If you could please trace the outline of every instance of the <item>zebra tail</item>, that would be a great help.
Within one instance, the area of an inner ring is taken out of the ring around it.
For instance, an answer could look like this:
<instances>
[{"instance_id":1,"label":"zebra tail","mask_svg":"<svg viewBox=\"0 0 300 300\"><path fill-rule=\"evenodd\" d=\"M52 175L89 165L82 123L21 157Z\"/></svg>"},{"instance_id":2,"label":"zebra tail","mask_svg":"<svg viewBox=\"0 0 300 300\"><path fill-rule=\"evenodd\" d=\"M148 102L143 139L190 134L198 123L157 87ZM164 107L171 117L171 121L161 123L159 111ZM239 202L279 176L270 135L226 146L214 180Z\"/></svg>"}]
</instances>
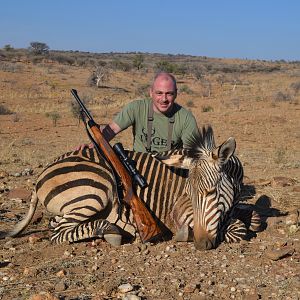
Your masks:
<instances>
[{"instance_id":1,"label":"zebra tail","mask_svg":"<svg viewBox=\"0 0 300 300\"><path fill-rule=\"evenodd\" d=\"M15 225L15 226L12 230L4 232L0 232L0 239L2 239L8 237L14 237L21 233L28 225L30 222L36 210L37 205L38 201L37 195L35 189L31 197L30 206L29 210L25 218Z\"/></svg>"}]
</instances>

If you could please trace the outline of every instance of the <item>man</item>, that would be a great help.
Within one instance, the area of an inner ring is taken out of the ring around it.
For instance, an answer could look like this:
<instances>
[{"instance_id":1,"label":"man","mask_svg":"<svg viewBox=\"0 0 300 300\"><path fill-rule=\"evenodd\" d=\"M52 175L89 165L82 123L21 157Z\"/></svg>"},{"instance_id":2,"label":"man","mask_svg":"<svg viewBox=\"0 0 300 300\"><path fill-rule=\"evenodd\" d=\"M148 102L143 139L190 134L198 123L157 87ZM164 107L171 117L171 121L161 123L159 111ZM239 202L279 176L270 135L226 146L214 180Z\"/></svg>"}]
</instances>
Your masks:
<instances>
[{"instance_id":1,"label":"man","mask_svg":"<svg viewBox=\"0 0 300 300\"><path fill-rule=\"evenodd\" d=\"M137 100L127 104L111 123L106 126L102 131L105 138L109 141L117 134L132 125L134 139L133 150L137 152L161 152L176 148L184 147L193 137L198 131L197 123L192 113L179 105L175 102L177 95L177 88L176 79L171 74L164 72L159 72L154 79L150 91L150 95L151 99Z\"/></svg>"}]
</instances>

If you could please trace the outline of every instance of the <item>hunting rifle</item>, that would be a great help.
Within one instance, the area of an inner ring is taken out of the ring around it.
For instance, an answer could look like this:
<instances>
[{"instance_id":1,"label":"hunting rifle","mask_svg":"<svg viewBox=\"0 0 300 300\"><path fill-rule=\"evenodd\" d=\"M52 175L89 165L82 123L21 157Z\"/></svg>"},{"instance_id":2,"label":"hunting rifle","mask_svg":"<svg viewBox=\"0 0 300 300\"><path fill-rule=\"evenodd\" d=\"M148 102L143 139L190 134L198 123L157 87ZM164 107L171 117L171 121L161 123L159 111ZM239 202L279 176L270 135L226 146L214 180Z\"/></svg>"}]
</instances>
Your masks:
<instances>
[{"instance_id":1,"label":"hunting rifle","mask_svg":"<svg viewBox=\"0 0 300 300\"><path fill-rule=\"evenodd\" d=\"M143 188L146 186L146 183L132 164L128 163L128 158L125 154L122 146L119 142L113 149L107 140L106 140L101 131L98 124L94 121L91 115L79 97L76 90L72 88L71 92L80 107L83 120L87 129L89 128L93 135L93 137L90 136L97 152L105 157L105 158L120 178L124 191L124 195L123 200L129 205L132 210L134 219L140 236L143 243L155 240L160 236L161 231L156 222L144 203L137 195L134 189L132 176L137 183ZM121 155L122 163L118 156ZM86 123L86 117L88 120Z\"/></svg>"}]
</instances>

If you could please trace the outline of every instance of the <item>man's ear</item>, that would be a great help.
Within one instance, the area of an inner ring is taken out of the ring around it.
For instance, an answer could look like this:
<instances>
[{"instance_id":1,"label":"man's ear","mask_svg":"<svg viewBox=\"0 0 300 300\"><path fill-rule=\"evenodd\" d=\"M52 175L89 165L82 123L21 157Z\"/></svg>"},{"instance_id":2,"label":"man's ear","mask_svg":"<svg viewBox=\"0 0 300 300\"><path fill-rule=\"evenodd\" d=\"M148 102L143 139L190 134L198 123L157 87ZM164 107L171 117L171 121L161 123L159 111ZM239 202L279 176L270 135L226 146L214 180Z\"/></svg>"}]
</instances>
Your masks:
<instances>
[{"instance_id":1,"label":"man's ear","mask_svg":"<svg viewBox=\"0 0 300 300\"><path fill-rule=\"evenodd\" d=\"M152 99L153 94L152 87L152 86L149 88L149 94Z\"/></svg>"}]
</instances>

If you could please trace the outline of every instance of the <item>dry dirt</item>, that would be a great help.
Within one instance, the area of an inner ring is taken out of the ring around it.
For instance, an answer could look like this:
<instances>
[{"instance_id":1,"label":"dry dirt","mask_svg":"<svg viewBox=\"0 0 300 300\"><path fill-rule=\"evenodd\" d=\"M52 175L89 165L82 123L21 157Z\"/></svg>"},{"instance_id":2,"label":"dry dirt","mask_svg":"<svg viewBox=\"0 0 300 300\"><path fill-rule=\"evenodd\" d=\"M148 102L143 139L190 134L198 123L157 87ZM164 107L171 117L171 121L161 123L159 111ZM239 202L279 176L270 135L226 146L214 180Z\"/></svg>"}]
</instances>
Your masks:
<instances>
[{"instance_id":1,"label":"dry dirt","mask_svg":"<svg viewBox=\"0 0 300 300\"><path fill-rule=\"evenodd\" d=\"M239 81L228 82L222 85L216 81L216 76L206 77L211 83L211 95L203 94L203 85L188 76L178 78L179 90L178 102L192 110L200 126L210 123L214 129L217 143L221 143L230 136L235 136L237 143L237 153L243 164L245 172L243 201L252 204L266 222L263 230L250 240L237 244L221 244L217 249L203 252L196 251L192 243L176 243L172 241L143 245L139 241L116 248L101 240L73 244L53 245L49 243L47 227L49 216L40 206L35 221L20 238L0 240L0 299L197 299L300 299L300 278L299 179L300 156L299 95L290 87L292 83L300 81L300 69L286 65L283 70L270 73L250 73L239 76ZM71 88L76 88L82 97L90 100L89 105L96 120L100 123L107 123L124 104L139 97L136 93L137 87L148 82L153 74L134 72L114 72L105 88L94 89L86 85L89 69L45 63L36 65L17 62L21 67L14 72L0 71L0 103L16 114L0 116L0 222L1 230L11 227L26 214L29 205L28 196L38 175L46 164L59 155L88 140L84 130L70 114ZM130 131L125 131L113 142L120 141L127 147L131 145ZM55 127L52 119L44 114L58 112L60 117ZM278 97L278 92L289 94L290 98Z\"/></svg>"}]
</instances>

